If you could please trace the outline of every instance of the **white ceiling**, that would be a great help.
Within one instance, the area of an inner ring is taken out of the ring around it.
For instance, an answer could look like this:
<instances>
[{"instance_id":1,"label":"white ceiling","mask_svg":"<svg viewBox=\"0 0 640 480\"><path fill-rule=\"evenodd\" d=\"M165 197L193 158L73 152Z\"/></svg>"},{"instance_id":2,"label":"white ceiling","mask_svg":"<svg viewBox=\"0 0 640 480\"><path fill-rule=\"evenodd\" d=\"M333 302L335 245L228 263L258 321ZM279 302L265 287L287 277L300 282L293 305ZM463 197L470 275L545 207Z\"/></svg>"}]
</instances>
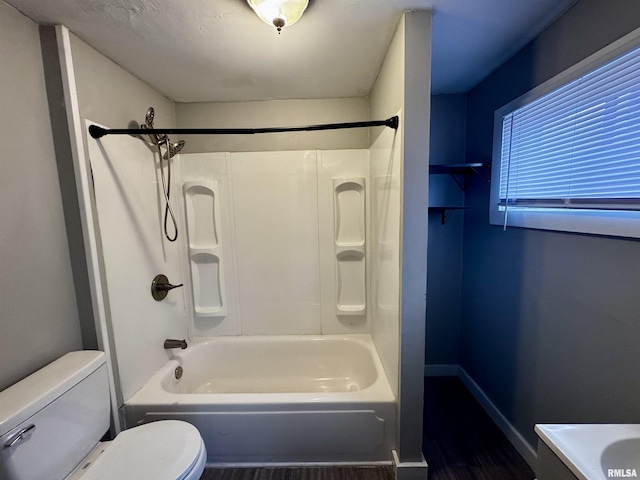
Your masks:
<instances>
[{"instance_id":1,"label":"white ceiling","mask_svg":"<svg viewBox=\"0 0 640 480\"><path fill-rule=\"evenodd\" d=\"M183 102L216 102L305 98L366 97L373 84L397 22L403 11L413 9L433 9L433 93L461 93L467 91L538 33L577 0L312 0L301 20L278 35L274 28L263 23L243 0L4 0L39 23L61 23L98 50L173 100Z\"/></svg>"}]
</instances>

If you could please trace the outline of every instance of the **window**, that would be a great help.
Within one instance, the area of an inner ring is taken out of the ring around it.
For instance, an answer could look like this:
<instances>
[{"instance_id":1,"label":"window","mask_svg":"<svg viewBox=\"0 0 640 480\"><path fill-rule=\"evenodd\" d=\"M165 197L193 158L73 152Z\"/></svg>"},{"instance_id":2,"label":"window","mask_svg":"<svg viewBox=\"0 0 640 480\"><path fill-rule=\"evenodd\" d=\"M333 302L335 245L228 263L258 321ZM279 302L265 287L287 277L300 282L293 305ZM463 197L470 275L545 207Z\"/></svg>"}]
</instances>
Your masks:
<instances>
[{"instance_id":1,"label":"window","mask_svg":"<svg viewBox=\"0 0 640 480\"><path fill-rule=\"evenodd\" d=\"M495 113L491 206L491 223L503 225L633 237L640 237L640 31L636 31L500 109Z\"/></svg>"}]
</instances>

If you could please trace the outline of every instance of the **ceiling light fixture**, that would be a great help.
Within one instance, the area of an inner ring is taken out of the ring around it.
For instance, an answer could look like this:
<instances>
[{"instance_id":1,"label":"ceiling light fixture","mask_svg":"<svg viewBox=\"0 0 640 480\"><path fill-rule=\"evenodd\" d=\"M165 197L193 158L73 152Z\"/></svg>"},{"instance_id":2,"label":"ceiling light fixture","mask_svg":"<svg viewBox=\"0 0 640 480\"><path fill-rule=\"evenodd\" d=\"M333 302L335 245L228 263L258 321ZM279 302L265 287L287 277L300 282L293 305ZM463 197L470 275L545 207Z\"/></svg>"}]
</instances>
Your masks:
<instances>
[{"instance_id":1,"label":"ceiling light fixture","mask_svg":"<svg viewBox=\"0 0 640 480\"><path fill-rule=\"evenodd\" d=\"M264 22L277 28L279 34L284 27L292 25L298 21L301 17L308 5L309 0L247 0L249 4L255 12Z\"/></svg>"}]
</instances>

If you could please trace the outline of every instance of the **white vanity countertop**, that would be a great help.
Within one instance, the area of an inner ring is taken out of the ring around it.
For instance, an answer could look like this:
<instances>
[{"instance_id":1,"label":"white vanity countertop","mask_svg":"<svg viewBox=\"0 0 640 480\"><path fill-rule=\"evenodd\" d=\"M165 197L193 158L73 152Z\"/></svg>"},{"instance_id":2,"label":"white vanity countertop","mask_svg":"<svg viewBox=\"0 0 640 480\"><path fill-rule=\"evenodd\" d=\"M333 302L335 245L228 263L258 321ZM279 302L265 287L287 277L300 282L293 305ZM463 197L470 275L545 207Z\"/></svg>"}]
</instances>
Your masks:
<instances>
[{"instance_id":1,"label":"white vanity countertop","mask_svg":"<svg viewBox=\"0 0 640 480\"><path fill-rule=\"evenodd\" d=\"M613 443L624 440L640 438L640 424L548 424L548 425L535 425L535 431L540 438L580 480L606 479L601 466L601 457L606 448Z\"/></svg>"}]
</instances>

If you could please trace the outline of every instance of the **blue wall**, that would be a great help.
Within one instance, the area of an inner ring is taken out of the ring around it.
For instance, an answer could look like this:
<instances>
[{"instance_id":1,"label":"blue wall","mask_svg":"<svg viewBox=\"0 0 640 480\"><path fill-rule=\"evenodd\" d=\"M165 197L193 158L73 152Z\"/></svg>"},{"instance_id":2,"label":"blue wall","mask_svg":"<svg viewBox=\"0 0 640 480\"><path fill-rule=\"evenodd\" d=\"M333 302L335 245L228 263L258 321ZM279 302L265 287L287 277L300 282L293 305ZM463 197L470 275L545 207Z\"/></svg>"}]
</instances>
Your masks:
<instances>
[{"instance_id":1,"label":"blue wall","mask_svg":"<svg viewBox=\"0 0 640 480\"><path fill-rule=\"evenodd\" d=\"M427 294L426 352L425 365L457 365L459 361L461 309L463 212L454 212L445 225L441 225L441 211L431 210L429 215ZM465 162L466 104L466 94L432 96L431 117L431 125L430 164L461 164ZM464 194L449 175L430 175L429 206L455 205L464 206Z\"/></svg>"},{"instance_id":2,"label":"blue wall","mask_svg":"<svg viewBox=\"0 0 640 480\"><path fill-rule=\"evenodd\" d=\"M535 423L610 422L640 422L640 241L515 228L503 232L502 228L488 225L489 184L473 181L466 195L466 203L470 208L464 216L462 298L461 364L517 430L534 446L536 439L533 429ZM501 106L640 26L640 3L636 0L581 0L539 36L467 94L467 161L491 161L493 112Z\"/></svg>"}]
</instances>

